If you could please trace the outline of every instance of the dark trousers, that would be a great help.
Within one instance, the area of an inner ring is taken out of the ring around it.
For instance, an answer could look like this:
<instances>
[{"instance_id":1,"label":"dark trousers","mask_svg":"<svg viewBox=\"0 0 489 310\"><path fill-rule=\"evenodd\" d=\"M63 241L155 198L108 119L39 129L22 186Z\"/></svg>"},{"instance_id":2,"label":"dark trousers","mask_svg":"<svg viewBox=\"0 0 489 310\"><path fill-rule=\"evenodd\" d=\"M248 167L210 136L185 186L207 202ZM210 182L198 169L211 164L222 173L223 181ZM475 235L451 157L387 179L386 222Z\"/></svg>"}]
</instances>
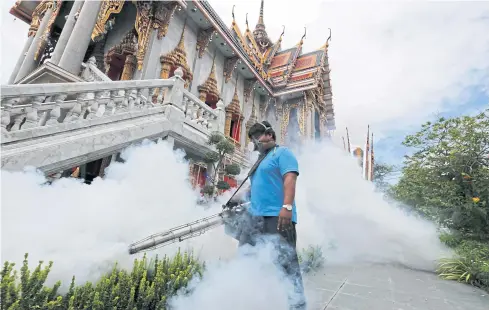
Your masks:
<instances>
[{"instance_id":1,"label":"dark trousers","mask_svg":"<svg viewBox=\"0 0 489 310\"><path fill-rule=\"evenodd\" d=\"M290 309L295 309L306 310L306 302L304 292L304 288L296 248L296 242L297 236L295 227L295 223L292 223L289 228L281 231L277 230L278 222L278 217L270 216L265 217L259 216L253 216L249 214L244 214L239 226L237 238L240 246L247 244L254 246L261 241L266 241L269 236L271 240L275 240L274 244L277 252L277 262L294 286L294 292L288 292Z\"/></svg>"}]
</instances>

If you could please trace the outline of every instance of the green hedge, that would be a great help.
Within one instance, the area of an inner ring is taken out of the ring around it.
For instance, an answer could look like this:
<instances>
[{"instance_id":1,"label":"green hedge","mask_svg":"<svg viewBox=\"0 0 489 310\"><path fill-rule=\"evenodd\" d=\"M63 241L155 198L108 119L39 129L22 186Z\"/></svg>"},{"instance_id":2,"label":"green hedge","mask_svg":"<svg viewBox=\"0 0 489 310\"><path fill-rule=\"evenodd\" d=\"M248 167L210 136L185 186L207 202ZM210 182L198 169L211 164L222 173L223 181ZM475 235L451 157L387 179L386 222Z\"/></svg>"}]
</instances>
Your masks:
<instances>
[{"instance_id":1,"label":"green hedge","mask_svg":"<svg viewBox=\"0 0 489 310\"><path fill-rule=\"evenodd\" d=\"M460 235L444 233L440 235L440 240L455 251L457 257L451 258L447 258L440 260L437 271L440 276L445 279L463 282L479 287L489 291L489 245L487 242L475 240L468 240Z\"/></svg>"},{"instance_id":2,"label":"green hedge","mask_svg":"<svg viewBox=\"0 0 489 310\"><path fill-rule=\"evenodd\" d=\"M23 263L19 273L15 268L15 263L5 262L1 274L0 290L1 310L30 310L34 309L49 310L97 310L101 309L120 310L132 310L139 309L158 310L167 309L169 299L178 293L189 294L187 284L195 276L202 278L205 264L198 261L190 251L182 254L179 250L174 257L170 258L166 256L162 259L157 258L148 260L145 254L141 260L135 259L131 272L119 268L116 262L111 272L104 275L95 283L87 282L82 285L77 285L74 276L67 292L60 292L61 281L57 282L51 287L44 285L53 265L53 261L45 265L43 261L39 262L35 269L31 271L28 262L28 254L25 254ZM324 258L320 247L310 247L301 250L299 257L302 271L306 273L320 269L324 263Z\"/></svg>"},{"instance_id":3,"label":"green hedge","mask_svg":"<svg viewBox=\"0 0 489 310\"><path fill-rule=\"evenodd\" d=\"M168 299L179 291L186 293L187 285L194 276L202 277L202 273L205 265L197 260L192 253L186 252L182 255L179 251L174 257L170 258L166 256L162 259L147 260L146 255L140 260L135 259L131 273L121 269L115 264L111 272L103 276L95 283L87 282L83 285L76 285L74 276L67 293L60 293L59 288L62 283L58 281L52 288L44 285L53 263L49 262L47 266L43 266L43 261L40 261L36 268L31 272L28 265L28 254L25 255L23 265L20 270L20 279L14 263L5 262L1 274L0 296L1 300L1 310L25 310L38 309L73 310L122 309L126 310L143 309L166 309Z\"/></svg>"}]
</instances>

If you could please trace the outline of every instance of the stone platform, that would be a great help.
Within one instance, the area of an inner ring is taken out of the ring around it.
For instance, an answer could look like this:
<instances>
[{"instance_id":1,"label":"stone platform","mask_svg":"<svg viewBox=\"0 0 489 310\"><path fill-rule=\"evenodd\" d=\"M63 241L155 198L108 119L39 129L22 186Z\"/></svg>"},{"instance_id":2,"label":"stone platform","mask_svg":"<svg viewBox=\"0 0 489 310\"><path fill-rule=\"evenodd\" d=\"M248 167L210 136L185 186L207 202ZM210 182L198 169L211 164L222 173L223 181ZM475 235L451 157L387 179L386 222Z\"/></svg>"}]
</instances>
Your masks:
<instances>
[{"instance_id":1,"label":"stone platform","mask_svg":"<svg viewBox=\"0 0 489 310\"><path fill-rule=\"evenodd\" d=\"M332 309L339 310L414 310L418 309L427 310L489 310L489 293L468 285L440 279L435 274L411 270L406 268L381 265L371 265L369 266L341 267L327 267L315 274L305 276L304 280L308 295L311 310L328 310Z\"/></svg>"}]
</instances>

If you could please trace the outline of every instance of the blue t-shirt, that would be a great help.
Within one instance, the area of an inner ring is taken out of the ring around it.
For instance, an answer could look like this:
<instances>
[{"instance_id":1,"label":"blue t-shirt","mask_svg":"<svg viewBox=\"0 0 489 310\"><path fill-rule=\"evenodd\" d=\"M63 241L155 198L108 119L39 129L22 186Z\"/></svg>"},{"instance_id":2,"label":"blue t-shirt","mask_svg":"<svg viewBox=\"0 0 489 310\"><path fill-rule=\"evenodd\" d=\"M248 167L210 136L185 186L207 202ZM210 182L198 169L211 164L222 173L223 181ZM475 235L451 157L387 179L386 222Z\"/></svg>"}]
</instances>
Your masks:
<instances>
[{"instance_id":1,"label":"blue t-shirt","mask_svg":"<svg viewBox=\"0 0 489 310\"><path fill-rule=\"evenodd\" d=\"M291 151L285 147L279 146L270 150L250 179L251 183L251 201L250 214L257 216L278 216L284 202L284 189L283 176L289 172L295 172L299 174L298 164L297 160ZM297 213L294 199L292 213L292 221L297 223Z\"/></svg>"}]
</instances>

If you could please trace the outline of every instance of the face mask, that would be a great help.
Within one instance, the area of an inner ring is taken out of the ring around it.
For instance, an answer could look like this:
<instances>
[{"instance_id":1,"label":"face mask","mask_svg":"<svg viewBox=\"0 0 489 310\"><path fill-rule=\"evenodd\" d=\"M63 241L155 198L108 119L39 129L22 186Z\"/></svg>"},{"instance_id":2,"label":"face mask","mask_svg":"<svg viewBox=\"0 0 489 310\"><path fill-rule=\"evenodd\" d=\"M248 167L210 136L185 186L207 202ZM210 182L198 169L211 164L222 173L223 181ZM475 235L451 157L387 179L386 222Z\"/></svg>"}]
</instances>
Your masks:
<instances>
[{"instance_id":1,"label":"face mask","mask_svg":"<svg viewBox=\"0 0 489 310\"><path fill-rule=\"evenodd\" d=\"M253 144L253 151L257 151L262 152L263 150L263 148L264 144L257 139L252 137L251 139Z\"/></svg>"},{"instance_id":2,"label":"face mask","mask_svg":"<svg viewBox=\"0 0 489 310\"><path fill-rule=\"evenodd\" d=\"M250 141L247 146L249 152L254 152L256 147L254 143L252 142L254 141Z\"/></svg>"}]
</instances>

